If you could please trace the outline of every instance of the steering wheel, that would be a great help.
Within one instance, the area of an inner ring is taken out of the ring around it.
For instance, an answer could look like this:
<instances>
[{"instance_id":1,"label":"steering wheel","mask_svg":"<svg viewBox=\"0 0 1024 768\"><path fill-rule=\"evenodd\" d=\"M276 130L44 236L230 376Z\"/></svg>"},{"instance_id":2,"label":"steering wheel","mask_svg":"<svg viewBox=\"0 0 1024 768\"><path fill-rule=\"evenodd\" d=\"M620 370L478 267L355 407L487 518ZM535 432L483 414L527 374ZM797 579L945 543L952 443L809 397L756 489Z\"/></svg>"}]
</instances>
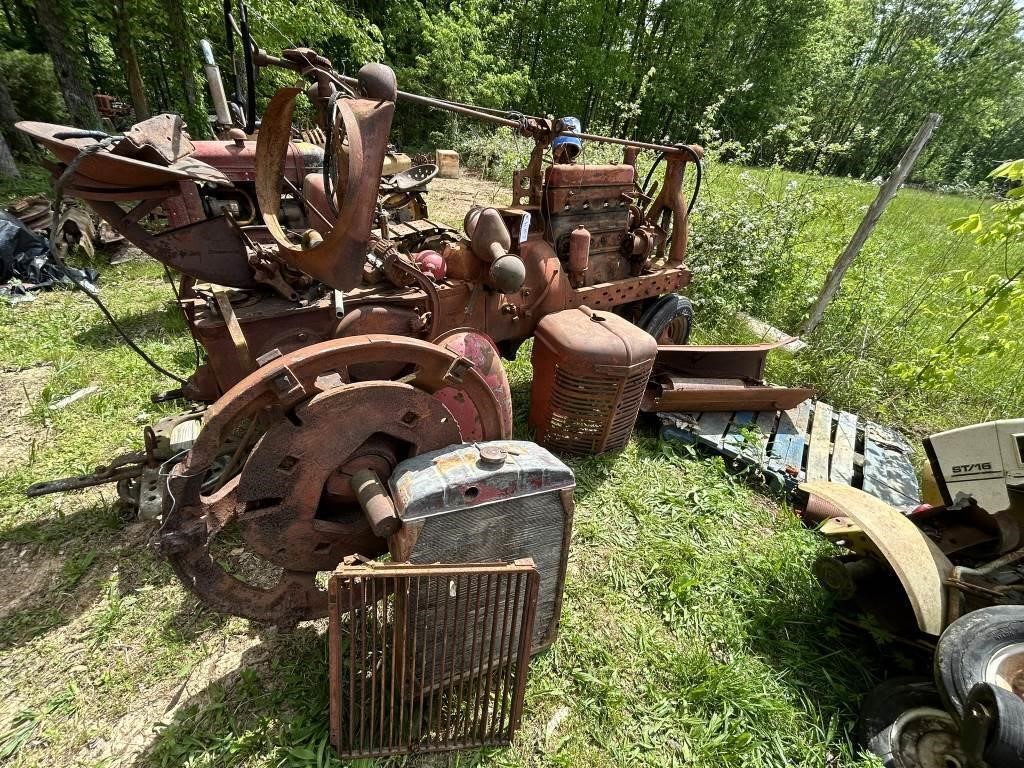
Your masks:
<instances>
[{"instance_id":1,"label":"steering wheel","mask_svg":"<svg viewBox=\"0 0 1024 768\"><path fill-rule=\"evenodd\" d=\"M420 164L394 175L388 180L381 184L382 188L395 191L410 191L426 185L438 175L439 167L435 164Z\"/></svg>"}]
</instances>

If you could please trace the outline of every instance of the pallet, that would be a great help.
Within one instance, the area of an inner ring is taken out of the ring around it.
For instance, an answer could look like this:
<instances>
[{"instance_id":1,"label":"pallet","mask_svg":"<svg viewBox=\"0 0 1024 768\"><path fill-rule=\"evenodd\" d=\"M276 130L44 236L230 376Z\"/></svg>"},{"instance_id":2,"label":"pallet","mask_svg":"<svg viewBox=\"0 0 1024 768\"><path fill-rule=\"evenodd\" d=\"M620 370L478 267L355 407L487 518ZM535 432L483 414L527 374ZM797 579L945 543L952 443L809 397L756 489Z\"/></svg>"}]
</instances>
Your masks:
<instances>
[{"instance_id":1,"label":"pallet","mask_svg":"<svg viewBox=\"0 0 1024 768\"><path fill-rule=\"evenodd\" d=\"M920 486L911 460L912 448L900 434L876 423L860 421L855 414L835 409L825 402L808 400L786 412L742 412L660 413L662 438L701 447L724 457L732 466L750 468L759 472L770 487L779 492L790 494L804 481L821 480L843 483L862 489L898 509L909 510L920 504Z\"/></svg>"}]
</instances>

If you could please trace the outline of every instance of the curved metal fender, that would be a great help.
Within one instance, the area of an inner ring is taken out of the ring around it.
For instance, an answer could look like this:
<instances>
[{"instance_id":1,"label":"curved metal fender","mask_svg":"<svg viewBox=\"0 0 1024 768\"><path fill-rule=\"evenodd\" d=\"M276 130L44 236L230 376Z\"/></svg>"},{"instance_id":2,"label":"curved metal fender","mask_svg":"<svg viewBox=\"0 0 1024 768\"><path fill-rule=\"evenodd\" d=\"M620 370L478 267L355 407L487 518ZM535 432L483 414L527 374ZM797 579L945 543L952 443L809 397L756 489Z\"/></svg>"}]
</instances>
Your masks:
<instances>
[{"instance_id":1,"label":"curved metal fender","mask_svg":"<svg viewBox=\"0 0 1024 768\"><path fill-rule=\"evenodd\" d=\"M800 484L800 490L812 495L821 497L832 504L864 533L896 574L907 593L919 628L927 634L937 636L942 632L947 614L947 595L945 583L953 568L952 564L936 545L909 519L893 507L863 491L844 484L818 481Z\"/></svg>"}]
</instances>

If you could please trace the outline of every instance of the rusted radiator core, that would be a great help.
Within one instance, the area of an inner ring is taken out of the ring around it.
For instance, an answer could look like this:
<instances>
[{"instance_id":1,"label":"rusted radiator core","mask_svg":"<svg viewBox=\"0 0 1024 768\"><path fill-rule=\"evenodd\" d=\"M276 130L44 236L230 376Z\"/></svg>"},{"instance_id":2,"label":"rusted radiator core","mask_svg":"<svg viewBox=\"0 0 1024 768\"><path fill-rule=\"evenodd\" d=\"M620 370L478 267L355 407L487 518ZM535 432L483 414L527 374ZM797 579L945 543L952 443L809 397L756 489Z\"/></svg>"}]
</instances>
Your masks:
<instances>
[{"instance_id":1,"label":"rusted radiator core","mask_svg":"<svg viewBox=\"0 0 1024 768\"><path fill-rule=\"evenodd\" d=\"M331 739L341 758L362 758L507 745L520 724L538 589L538 571L530 559L508 564L417 565L405 563L342 565L329 581Z\"/></svg>"}]
</instances>

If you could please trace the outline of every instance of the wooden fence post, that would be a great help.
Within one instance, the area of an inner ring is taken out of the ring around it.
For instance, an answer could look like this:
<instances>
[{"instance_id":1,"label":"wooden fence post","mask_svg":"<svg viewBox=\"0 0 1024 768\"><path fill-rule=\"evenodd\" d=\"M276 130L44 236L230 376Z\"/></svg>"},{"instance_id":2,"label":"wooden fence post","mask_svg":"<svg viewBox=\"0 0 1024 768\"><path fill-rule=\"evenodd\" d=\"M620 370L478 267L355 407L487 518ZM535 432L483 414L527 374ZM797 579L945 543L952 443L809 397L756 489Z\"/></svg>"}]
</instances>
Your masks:
<instances>
[{"instance_id":1,"label":"wooden fence post","mask_svg":"<svg viewBox=\"0 0 1024 768\"><path fill-rule=\"evenodd\" d=\"M882 185L877 195L850 241L831 269L817 301L799 331L801 336L811 333L820 322L827 308L840 288L844 275L863 247L882 214L908 176L917 158L935 130L940 124L942 119L940 114L930 113L927 117L891 175Z\"/></svg>"}]
</instances>

